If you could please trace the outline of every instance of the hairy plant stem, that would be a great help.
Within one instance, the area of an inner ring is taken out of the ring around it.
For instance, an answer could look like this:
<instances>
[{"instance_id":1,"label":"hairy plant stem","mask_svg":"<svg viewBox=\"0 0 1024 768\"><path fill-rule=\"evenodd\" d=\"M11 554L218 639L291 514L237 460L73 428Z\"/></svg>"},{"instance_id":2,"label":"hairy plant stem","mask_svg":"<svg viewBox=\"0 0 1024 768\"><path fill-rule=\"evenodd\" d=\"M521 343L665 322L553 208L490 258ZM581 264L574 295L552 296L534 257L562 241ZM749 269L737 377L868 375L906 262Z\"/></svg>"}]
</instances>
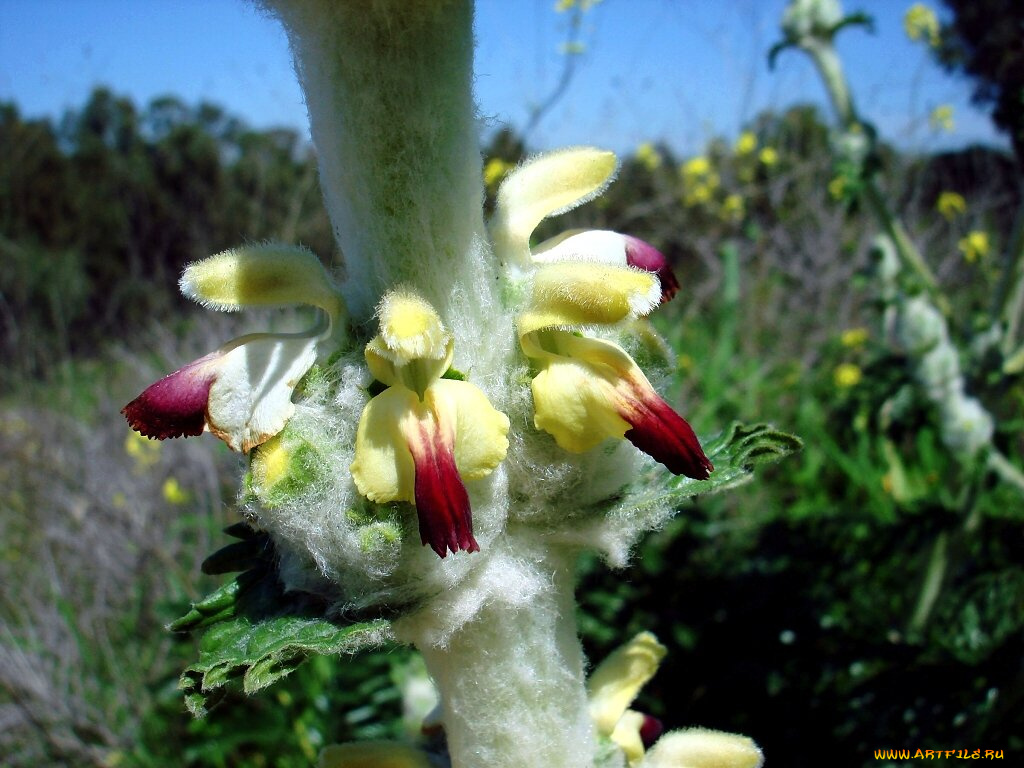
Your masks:
<instances>
[{"instance_id":1,"label":"hairy plant stem","mask_svg":"<svg viewBox=\"0 0 1024 768\"><path fill-rule=\"evenodd\" d=\"M525 603L511 604L502 600L491 600L446 642L440 642L423 632L404 633L405 626L421 627L414 620L409 624L398 623L399 636L414 643L420 649L441 696L442 718L453 768L520 768L524 766L557 766L561 768L586 768L592 765L596 746L593 728L587 707L583 654L576 630L573 557L546 548L535 541L523 546L513 561L523 573L507 572L502 578L532 581L541 573L548 583ZM516 547L514 534L501 546Z\"/></svg>"},{"instance_id":2,"label":"hairy plant stem","mask_svg":"<svg viewBox=\"0 0 1024 768\"><path fill-rule=\"evenodd\" d=\"M511 365L507 317L501 308L499 269L487 240L482 211L483 192L477 120L472 94L472 1L463 0L267 0L286 26L307 103L325 198L347 272L342 288L353 322L367 325L383 292L409 286L436 308L455 337L456 355L464 354L479 381L498 376ZM395 622L396 635L420 648L444 705L442 718L454 768L587 767L593 764L596 741L588 710L582 650L576 633L572 554L551 549L542 537L508 531L480 553L451 555L471 559L472 573L435 596L428 607ZM455 606L474 605L465 623L434 621Z\"/></svg>"}]
</instances>

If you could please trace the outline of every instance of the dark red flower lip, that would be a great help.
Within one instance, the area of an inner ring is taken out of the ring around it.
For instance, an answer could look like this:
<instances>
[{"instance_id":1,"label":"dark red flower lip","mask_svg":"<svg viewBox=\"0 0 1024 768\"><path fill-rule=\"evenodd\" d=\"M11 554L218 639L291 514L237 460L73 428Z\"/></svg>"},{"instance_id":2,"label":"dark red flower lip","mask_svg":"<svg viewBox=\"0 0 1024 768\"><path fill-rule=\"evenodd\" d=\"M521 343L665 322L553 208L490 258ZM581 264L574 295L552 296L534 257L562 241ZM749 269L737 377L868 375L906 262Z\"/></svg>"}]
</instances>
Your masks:
<instances>
[{"instance_id":1,"label":"dark red flower lip","mask_svg":"<svg viewBox=\"0 0 1024 768\"><path fill-rule=\"evenodd\" d=\"M415 472L414 493L422 544L430 546L439 557L444 558L450 550L453 554L459 551L478 552L480 548L474 537L471 509L467 491L457 469L452 448L438 433L421 426L418 444L409 446L413 455Z\"/></svg>"},{"instance_id":2,"label":"dark red flower lip","mask_svg":"<svg viewBox=\"0 0 1024 768\"><path fill-rule=\"evenodd\" d=\"M661 302L665 303L673 298L679 290L680 286L668 260L663 254L647 242L633 236L623 235L625 243L627 265L658 274L662 289Z\"/></svg>"},{"instance_id":3,"label":"dark red flower lip","mask_svg":"<svg viewBox=\"0 0 1024 768\"><path fill-rule=\"evenodd\" d=\"M713 465L704 453L698 439L690 425L659 396L651 390L635 388L636 398L631 401L626 413L620 414L632 426L624 435L633 445L667 467L673 474L682 475L698 480L706 480L714 469Z\"/></svg>"},{"instance_id":4,"label":"dark red flower lip","mask_svg":"<svg viewBox=\"0 0 1024 768\"><path fill-rule=\"evenodd\" d=\"M132 429L149 438L158 440L201 435L207 426L207 411L210 389L217 377L217 359L221 356L221 352L214 352L195 361L168 375L151 385L121 410Z\"/></svg>"}]
</instances>

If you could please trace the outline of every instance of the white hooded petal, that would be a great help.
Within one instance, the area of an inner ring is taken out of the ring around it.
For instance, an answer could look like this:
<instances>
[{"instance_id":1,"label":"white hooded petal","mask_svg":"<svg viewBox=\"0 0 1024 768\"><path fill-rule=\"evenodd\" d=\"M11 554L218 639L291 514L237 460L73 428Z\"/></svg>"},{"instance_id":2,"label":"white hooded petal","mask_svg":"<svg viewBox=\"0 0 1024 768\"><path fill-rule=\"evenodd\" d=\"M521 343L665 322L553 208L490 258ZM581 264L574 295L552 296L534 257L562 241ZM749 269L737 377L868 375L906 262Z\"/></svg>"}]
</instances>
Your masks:
<instances>
[{"instance_id":1,"label":"white hooded petal","mask_svg":"<svg viewBox=\"0 0 1024 768\"><path fill-rule=\"evenodd\" d=\"M268 440L283 429L285 423L295 409L290 397L299 381L315 362L319 336L299 334L291 335L253 334L233 341L218 362L217 376L210 389L207 410L207 425L209 430L236 451L246 451Z\"/></svg>"}]
</instances>

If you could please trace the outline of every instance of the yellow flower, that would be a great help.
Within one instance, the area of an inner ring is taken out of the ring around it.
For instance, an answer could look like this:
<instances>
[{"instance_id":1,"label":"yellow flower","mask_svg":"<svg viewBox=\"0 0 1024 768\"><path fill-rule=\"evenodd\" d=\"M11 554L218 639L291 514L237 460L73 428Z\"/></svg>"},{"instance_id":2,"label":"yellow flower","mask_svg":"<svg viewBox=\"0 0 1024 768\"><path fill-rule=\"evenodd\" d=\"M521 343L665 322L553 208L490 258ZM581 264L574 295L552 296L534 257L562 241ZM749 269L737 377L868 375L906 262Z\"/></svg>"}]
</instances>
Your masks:
<instances>
[{"instance_id":1,"label":"yellow flower","mask_svg":"<svg viewBox=\"0 0 1024 768\"><path fill-rule=\"evenodd\" d=\"M830 197L834 200L841 200L845 196L847 188L847 179L843 176L836 176L829 182L827 187Z\"/></svg>"},{"instance_id":2,"label":"yellow flower","mask_svg":"<svg viewBox=\"0 0 1024 768\"><path fill-rule=\"evenodd\" d=\"M968 233L965 237L960 239L958 243L958 247L967 262L972 263L979 259L984 257L989 253L990 247L989 238L987 232L979 230L975 230Z\"/></svg>"},{"instance_id":3,"label":"yellow flower","mask_svg":"<svg viewBox=\"0 0 1024 768\"><path fill-rule=\"evenodd\" d=\"M779 158L777 150L772 147L764 147L759 154L759 161L767 167L771 167L777 164Z\"/></svg>"},{"instance_id":4,"label":"yellow flower","mask_svg":"<svg viewBox=\"0 0 1024 768\"><path fill-rule=\"evenodd\" d=\"M862 379L863 374L860 367L851 363L842 363L833 370L833 381L837 389L849 389L858 385Z\"/></svg>"},{"instance_id":5,"label":"yellow flower","mask_svg":"<svg viewBox=\"0 0 1024 768\"><path fill-rule=\"evenodd\" d=\"M496 186L514 166L500 158L495 157L488 160L485 165L483 174L485 185L489 188Z\"/></svg>"},{"instance_id":6,"label":"yellow flower","mask_svg":"<svg viewBox=\"0 0 1024 768\"><path fill-rule=\"evenodd\" d=\"M654 675L668 650L649 632L642 632L625 645L616 649L595 668L587 682L590 714L600 734L609 738L621 748L631 767L639 764L645 750L661 732L660 723L628 708L641 690Z\"/></svg>"},{"instance_id":7,"label":"yellow flower","mask_svg":"<svg viewBox=\"0 0 1024 768\"><path fill-rule=\"evenodd\" d=\"M625 645L615 650L595 668L587 682L590 713L599 734L615 743L622 751L629 767L662 768L759 768L764 763L761 751L752 740L744 736L699 728L671 732L662 736L663 726L657 719L628 708L643 687L653 677L667 651L650 632L642 632Z\"/></svg>"},{"instance_id":8,"label":"yellow flower","mask_svg":"<svg viewBox=\"0 0 1024 768\"><path fill-rule=\"evenodd\" d=\"M680 168L680 173L685 183L691 183L700 180L705 179L711 175L713 168L709 159L705 156L700 155L692 158L683 164Z\"/></svg>"},{"instance_id":9,"label":"yellow flower","mask_svg":"<svg viewBox=\"0 0 1024 768\"><path fill-rule=\"evenodd\" d=\"M662 164L663 159L661 155L651 142L644 142L636 149L636 159L649 171L653 171L659 168Z\"/></svg>"},{"instance_id":10,"label":"yellow flower","mask_svg":"<svg viewBox=\"0 0 1024 768\"><path fill-rule=\"evenodd\" d=\"M943 217L950 221L960 214L966 212L966 202L962 195L955 192L944 191L939 196L936 202L936 209Z\"/></svg>"},{"instance_id":11,"label":"yellow flower","mask_svg":"<svg viewBox=\"0 0 1024 768\"><path fill-rule=\"evenodd\" d=\"M941 105L934 108L929 116L929 124L932 130L937 132L941 131L948 132L953 132L954 128L954 108L950 105Z\"/></svg>"},{"instance_id":12,"label":"yellow flower","mask_svg":"<svg viewBox=\"0 0 1024 768\"><path fill-rule=\"evenodd\" d=\"M903 21L905 32L908 38L914 41L922 40L932 47L938 46L940 39L940 26L937 18L933 10L923 3L915 3L906 11Z\"/></svg>"},{"instance_id":13,"label":"yellow flower","mask_svg":"<svg viewBox=\"0 0 1024 768\"><path fill-rule=\"evenodd\" d=\"M167 502L173 505L181 505L186 503L189 499L189 493L182 487L177 479L169 476L162 486L162 495Z\"/></svg>"},{"instance_id":14,"label":"yellow flower","mask_svg":"<svg viewBox=\"0 0 1024 768\"><path fill-rule=\"evenodd\" d=\"M742 220L745 214L745 201L741 195L733 193L726 196L722 204L720 211L720 216L724 221L732 223L737 223Z\"/></svg>"},{"instance_id":15,"label":"yellow flower","mask_svg":"<svg viewBox=\"0 0 1024 768\"><path fill-rule=\"evenodd\" d=\"M427 544L442 558L448 552L480 550L474 538L469 497L463 481L485 477L506 457L509 419L491 406L483 392L470 382L441 378L449 369L453 355L453 341L433 307L416 294L394 291L386 294L378 308L380 333L366 345L365 356L370 372L387 388L372 398L363 411L357 430L352 476L359 492L374 502L406 501L416 506L422 543Z\"/></svg>"},{"instance_id":16,"label":"yellow flower","mask_svg":"<svg viewBox=\"0 0 1024 768\"><path fill-rule=\"evenodd\" d=\"M126 437L124 444L124 449L127 454L134 459L135 465L134 469L136 473L141 473L150 469L158 463L160 458L161 448L159 443L148 439L133 430Z\"/></svg>"},{"instance_id":17,"label":"yellow flower","mask_svg":"<svg viewBox=\"0 0 1024 768\"><path fill-rule=\"evenodd\" d=\"M749 155L757 149L758 141L757 136L753 133L749 131L745 131L740 134L735 146L735 154L742 156Z\"/></svg>"},{"instance_id":18,"label":"yellow flower","mask_svg":"<svg viewBox=\"0 0 1024 768\"><path fill-rule=\"evenodd\" d=\"M862 327L857 327L848 329L842 332L840 339L843 346L849 348L859 347L863 345L869 337L869 333L867 329Z\"/></svg>"},{"instance_id":19,"label":"yellow flower","mask_svg":"<svg viewBox=\"0 0 1024 768\"><path fill-rule=\"evenodd\" d=\"M551 434L561 449L584 453L609 438L626 439L676 474L704 480L713 469L690 426L659 396L631 357L616 343L583 335L577 329L608 326L644 316L679 289L667 259L650 244L620 233L596 230L569 231L530 250L529 236L543 217L568 210L604 189L616 169L613 156L586 147L543 155L522 166L507 178L499 191L491 231L497 249L506 262L523 261L532 292L516 324L521 348L538 371L532 382L535 427Z\"/></svg>"}]
</instances>

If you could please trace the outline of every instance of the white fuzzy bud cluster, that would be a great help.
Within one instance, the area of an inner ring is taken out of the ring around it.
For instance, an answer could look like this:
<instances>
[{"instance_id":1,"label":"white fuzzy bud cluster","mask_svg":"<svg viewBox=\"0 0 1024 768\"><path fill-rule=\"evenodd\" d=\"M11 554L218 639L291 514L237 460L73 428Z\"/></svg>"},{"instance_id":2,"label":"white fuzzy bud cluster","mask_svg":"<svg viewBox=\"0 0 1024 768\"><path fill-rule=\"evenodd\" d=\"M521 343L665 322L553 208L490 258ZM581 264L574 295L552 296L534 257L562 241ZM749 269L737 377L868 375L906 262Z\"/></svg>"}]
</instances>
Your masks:
<instances>
[{"instance_id":1,"label":"white fuzzy bud cluster","mask_svg":"<svg viewBox=\"0 0 1024 768\"><path fill-rule=\"evenodd\" d=\"M902 299L899 303L896 328L898 341L915 359L915 377L929 399L938 409L940 414L942 439L948 448L961 456L972 458L991 442L994 429L993 419L978 400L966 394L957 350L950 339L946 322L940 312L923 296Z\"/></svg>"}]
</instances>

